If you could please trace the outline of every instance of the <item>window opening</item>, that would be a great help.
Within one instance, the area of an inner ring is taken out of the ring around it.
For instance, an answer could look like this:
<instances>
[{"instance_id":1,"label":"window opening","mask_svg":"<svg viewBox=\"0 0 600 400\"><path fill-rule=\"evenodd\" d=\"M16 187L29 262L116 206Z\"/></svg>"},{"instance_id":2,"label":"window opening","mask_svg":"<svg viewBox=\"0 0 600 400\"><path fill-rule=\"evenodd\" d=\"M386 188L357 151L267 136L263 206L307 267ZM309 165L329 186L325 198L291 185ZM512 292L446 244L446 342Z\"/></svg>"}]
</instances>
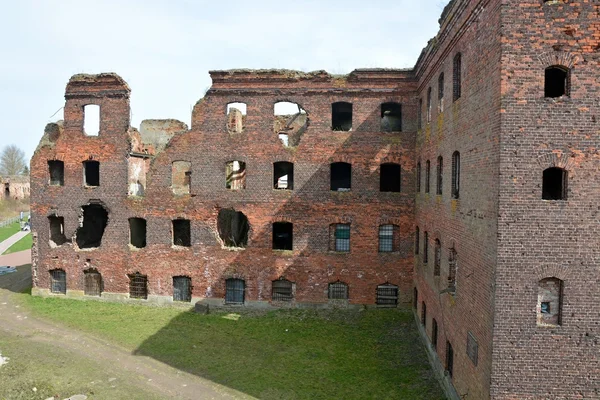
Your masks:
<instances>
[{"instance_id":1,"label":"window opening","mask_svg":"<svg viewBox=\"0 0 600 400\"><path fill-rule=\"evenodd\" d=\"M423 102L422 98L419 98L417 114L417 129L420 130L422 129L422 114Z\"/></svg>"},{"instance_id":2,"label":"window opening","mask_svg":"<svg viewBox=\"0 0 600 400\"><path fill-rule=\"evenodd\" d=\"M64 217L52 216L48 217L50 228L50 241L56 246L60 246L68 241L64 233Z\"/></svg>"},{"instance_id":3,"label":"window opening","mask_svg":"<svg viewBox=\"0 0 600 400\"><path fill-rule=\"evenodd\" d=\"M108 212L101 204L89 204L82 207L82 216L79 227L76 233L76 242L79 248L95 248L100 246L104 232L108 222Z\"/></svg>"},{"instance_id":4,"label":"window opening","mask_svg":"<svg viewBox=\"0 0 600 400\"><path fill-rule=\"evenodd\" d=\"M461 53L457 53L454 58L453 65L453 101L457 100L461 97L462 87L462 57Z\"/></svg>"},{"instance_id":5,"label":"window opening","mask_svg":"<svg viewBox=\"0 0 600 400\"><path fill-rule=\"evenodd\" d=\"M64 162L57 160L48 160L48 164L50 179L49 184L52 186L64 186Z\"/></svg>"},{"instance_id":6,"label":"window opening","mask_svg":"<svg viewBox=\"0 0 600 400\"><path fill-rule=\"evenodd\" d=\"M443 158L439 155L437 162L437 181L436 194L438 195L442 195L443 185Z\"/></svg>"},{"instance_id":7,"label":"window opening","mask_svg":"<svg viewBox=\"0 0 600 400\"><path fill-rule=\"evenodd\" d=\"M347 300L349 298L348 289L348 285L338 280L333 283L329 283L328 288L328 298L331 299Z\"/></svg>"},{"instance_id":8,"label":"window opening","mask_svg":"<svg viewBox=\"0 0 600 400\"><path fill-rule=\"evenodd\" d=\"M418 226L417 226L415 230L415 247L414 252L417 256L419 254L420 240L420 230Z\"/></svg>"},{"instance_id":9,"label":"window opening","mask_svg":"<svg viewBox=\"0 0 600 400\"><path fill-rule=\"evenodd\" d=\"M247 108L247 104L243 103L236 102L227 104L227 128L230 133L242 133L244 129L245 125L246 114Z\"/></svg>"},{"instance_id":10,"label":"window opening","mask_svg":"<svg viewBox=\"0 0 600 400\"><path fill-rule=\"evenodd\" d=\"M245 247L248 241L249 223L248 219L242 212L236 211L233 209L220 209L217 220L217 226L219 235L225 246L230 247Z\"/></svg>"},{"instance_id":11,"label":"window opening","mask_svg":"<svg viewBox=\"0 0 600 400\"><path fill-rule=\"evenodd\" d=\"M421 165L419 161L417 164L416 172L417 174L416 185L416 190L418 194L421 190Z\"/></svg>"},{"instance_id":12,"label":"window opening","mask_svg":"<svg viewBox=\"0 0 600 400\"><path fill-rule=\"evenodd\" d=\"M537 324L540 326L556 326L562 324L562 310L563 286L563 281L554 277L542 279L538 283L538 294L537 317Z\"/></svg>"},{"instance_id":13,"label":"window opening","mask_svg":"<svg viewBox=\"0 0 600 400\"><path fill-rule=\"evenodd\" d=\"M91 104L83 106L84 120L84 133L89 136L98 136L100 128L100 106Z\"/></svg>"},{"instance_id":14,"label":"window opening","mask_svg":"<svg viewBox=\"0 0 600 400\"><path fill-rule=\"evenodd\" d=\"M423 300L421 307L421 322L424 327L426 327L426 323L427 309L425 302Z\"/></svg>"},{"instance_id":15,"label":"window opening","mask_svg":"<svg viewBox=\"0 0 600 400\"><path fill-rule=\"evenodd\" d=\"M150 161L147 155L137 155L131 154L128 158L128 196L144 196L146 183L146 170L149 165Z\"/></svg>"},{"instance_id":16,"label":"window opening","mask_svg":"<svg viewBox=\"0 0 600 400\"><path fill-rule=\"evenodd\" d=\"M397 225L389 224L384 225L380 225L379 230L379 252L393 252L398 251L399 247L399 229Z\"/></svg>"},{"instance_id":17,"label":"window opening","mask_svg":"<svg viewBox=\"0 0 600 400\"><path fill-rule=\"evenodd\" d=\"M274 162L274 188L277 189L289 190L293 190L294 176L294 164L290 162Z\"/></svg>"},{"instance_id":18,"label":"window opening","mask_svg":"<svg viewBox=\"0 0 600 400\"><path fill-rule=\"evenodd\" d=\"M99 170L99 161L83 161L84 173L84 182L85 186L91 187L95 187L99 186L100 181Z\"/></svg>"},{"instance_id":19,"label":"window opening","mask_svg":"<svg viewBox=\"0 0 600 400\"><path fill-rule=\"evenodd\" d=\"M435 318L432 318L432 337L431 339L432 343L432 347L435 349L433 350L437 350L438 332L438 326L437 322Z\"/></svg>"},{"instance_id":20,"label":"window opening","mask_svg":"<svg viewBox=\"0 0 600 400\"><path fill-rule=\"evenodd\" d=\"M556 167L547 168L543 173L542 194L542 199L547 200L567 200L567 186L568 174L566 170Z\"/></svg>"},{"instance_id":21,"label":"window opening","mask_svg":"<svg viewBox=\"0 0 600 400\"><path fill-rule=\"evenodd\" d=\"M332 104L332 131L352 131L352 103L344 102L337 102Z\"/></svg>"},{"instance_id":22,"label":"window opening","mask_svg":"<svg viewBox=\"0 0 600 400\"><path fill-rule=\"evenodd\" d=\"M293 250L293 224L288 222L275 222L272 227L273 233L273 250Z\"/></svg>"},{"instance_id":23,"label":"window opening","mask_svg":"<svg viewBox=\"0 0 600 400\"><path fill-rule=\"evenodd\" d=\"M192 296L192 291L191 278L187 276L173 276L173 301L186 302L191 302Z\"/></svg>"},{"instance_id":24,"label":"window opening","mask_svg":"<svg viewBox=\"0 0 600 400\"><path fill-rule=\"evenodd\" d=\"M293 283L288 280L284 279L279 279L272 282L272 301L279 301L290 302L294 299L293 290Z\"/></svg>"},{"instance_id":25,"label":"window opening","mask_svg":"<svg viewBox=\"0 0 600 400\"><path fill-rule=\"evenodd\" d=\"M231 161L226 164L226 188L232 190L240 190L246 188L246 163L239 161Z\"/></svg>"},{"instance_id":26,"label":"window opening","mask_svg":"<svg viewBox=\"0 0 600 400\"><path fill-rule=\"evenodd\" d=\"M390 102L381 104L381 132L400 132L402 129L402 119L401 104L393 102Z\"/></svg>"},{"instance_id":27,"label":"window opening","mask_svg":"<svg viewBox=\"0 0 600 400\"><path fill-rule=\"evenodd\" d=\"M190 220L184 219L176 219L172 221L173 235L173 245L180 246L191 247L191 235Z\"/></svg>"},{"instance_id":28,"label":"window opening","mask_svg":"<svg viewBox=\"0 0 600 400\"><path fill-rule=\"evenodd\" d=\"M298 145L301 138L308 126L308 117L306 111L299 106L298 104L290 102L279 102L274 104L274 130L285 147L294 147Z\"/></svg>"},{"instance_id":29,"label":"window opening","mask_svg":"<svg viewBox=\"0 0 600 400\"><path fill-rule=\"evenodd\" d=\"M380 165L380 192L401 192L401 166L398 164L390 163L386 163Z\"/></svg>"},{"instance_id":30,"label":"window opening","mask_svg":"<svg viewBox=\"0 0 600 400\"><path fill-rule=\"evenodd\" d=\"M478 343L474 336L472 332L468 332L467 339L467 354L475 366L477 366L478 362Z\"/></svg>"},{"instance_id":31,"label":"window opening","mask_svg":"<svg viewBox=\"0 0 600 400\"><path fill-rule=\"evenodd\" d=\"M350 252L350 224L331 224L330 227L330 250L341 252Z\"/></svg>"},{"instance_id":32,"label":"window opening","mask_svg":"<svg viewBox=\"0 0 600 400\"><path fill-rule=\"evenodd\" d=\"M440 276L441 262L441 244L439 239L436 239L435 242L434 266L434 276Z\"/></svg>"},{"instance_id":33,"label":"window opening","mask_svg":"<svg viewBox=\"0 0 600 400\"><path fill-rule=\"evenodd\" d=\"M376 304L380 307L396 307L398 303L398 286L388 283L384 283L386 284L379 285L376 290Z\"/></svg>"},{"instance_id":34,"label":"window opening","mask_svg":"<svg viewBox=\"0 0 600 400\"><path fill-rule=\"evenodd\" d=\"M146 247L146 220L142 218L129 218L130 238L130 244L137 248L142 248Z\"/></svg>"},{"instance_id":35,"label":"window opening","mask_svg":"<svg viewBox=\"0 0 600 400\"><path fill-rule=\"evenodd\" d=\"M418 303L418 290L415 286L413 289L413 308L417 309Z\"/></svg>"},{"instance_id":36,"label":"window opening","mask_svg":"<svg viewBox=\"0 0 600 400\"><path fill-rule=\"evenodd\" d=\"M446 370L451 379L453 375L453 350L452 346L449 341L447 341L446 346Z\"/></svg>"},{"instance_id":37,"label":"window opening","mask_svg":"<svg viewBox=\"0 0 600 400\"><path fill-rule=\"evenodd\" d=\"M545 97L551 98L555 98L569 95L569 70L563 67L559 66L552 66L545 69L545 87L544 89Z\"/></svg>"},{"instance_id":38,"label":"window opening","mask_svg":"<svg viewBox=\"0 0 600 400\"><path fill-rule=\"evenodd\" d=\"M457 253L455 249L451 248L449 252L449 258L448 260L449 264L448 287L453 294L456 290L457 263Z\"/></svg>"},{"instance_id":39,"label":"window opening","mask_svg":"<svg viewBox=\"0 0 600 400\"><path fill-rule=\"evenodd\" d=\"M454 151L452 158L452 185L451 192L452 198L457 199L459 198L460 190L460 154L458 151Z\"/></svg>"},{"instance_id":40,"label":"window opening","mask_svg":"<svg viewBox=\"0 0 600 400\"><path fill-rule=\"evenodd\" d=\"M438 109L441 114L444 110L444 73L439 74L438 83Z\"/></svg>"},{"instance_id":41,"label":"window opening","mask_svg":"<svg viewBox=\"0 0 600 400\"><path fill-rule=\"evenodd\" d=\"M171 176L172 182L172 190L175 195L185 195L191 193L191 162L187 161L174 161L172 164L172 172Z\"/></svg>"},{"instance_id":42,"label":"window opening","mask_svg":"<svg viewBox=\"0 0 600 400\"><path fill-rule=\"evenodd\" d=\"M425 181L425 193L429 193L430 189L430 162L428 159L426 162Z\"/></svg>"},{"instance_id":43,"label":"window opening","mask_svg":"<svg viewBox=\"0 0 600 400\"><path fill-rule=\"evenodd\" d=\"M332 191L351 191L351 164L343 162L337 162L330 165L330 187Z\"/></svg>"},{"instance_id":44,"label":"window opening","mask_svg":"<svg viewBox=\"0 0 600 400\"><path fill-rule=\"evenodd\" d=\"M143 275L138 272L134 274L129 274L128 276L130 281L129 284L129 290L130 298L141 299L147 299L148 295L147 280L147 276Z\"/></svg>"},{"instance_id":45,"label":"window opening","mask_svg":"<svg viewBox=\"0 0 600 400\"><path fill-rule=\"evenodd\" d=\"M226 285L225 304L244 304L245 298L245 280L231 278L226 280Z\"/></svg>"},{"instance_id":46,"label":"window opening","mask_svg":"<svg viewBox=\"0 0 600 400\"><path fill-rule=\"evenodd\" d=\"M10 187L8 183L5 184L4 195L5 199L9 199L10 197Z\"/></svg>"},{"instance_id":47,"label":"window opening","mask_svg":"<svg viewBox=\"0 0 600 400\"><path fill-rule=\"evenodd\" d=\"M423 253L423 263L426 264L428 263L428 233L426 230L424 233L424 238L423 242L424 246Z\"/></svg>"},{"instance_id":48,"label":"window opening","mask_svg":"<svg viewBox=\"0 0 600 400\"><path fill-rule=\"evenodd\" d=\"M101 296L103 289L102 275L98 271L94 269L89 269L91 270L84 271L84 295L91 296Z\"/></svg>"},{"instance_id":49,"label":"window opening","mask_svg":"<svg viewBox=\"0 0 600 400\"><path fill-rule=\"evenodd\" d=\"M57 269L49 271L51 278L51 292L58 294L66 294L66 274L64 270L60 269Z\"/></svg>"},{"instance_id":50,"label":"window opening","mask_svg":"<svg viewBox=\"0 0 600 400\"><path fill-rule=\"evenodd\" d=\"M431 116L432 96L432 88L430 87L428 88L427 97L427 101L426 118L426 122L429 123L431 122Z\"/></svg>"}]
</instances>

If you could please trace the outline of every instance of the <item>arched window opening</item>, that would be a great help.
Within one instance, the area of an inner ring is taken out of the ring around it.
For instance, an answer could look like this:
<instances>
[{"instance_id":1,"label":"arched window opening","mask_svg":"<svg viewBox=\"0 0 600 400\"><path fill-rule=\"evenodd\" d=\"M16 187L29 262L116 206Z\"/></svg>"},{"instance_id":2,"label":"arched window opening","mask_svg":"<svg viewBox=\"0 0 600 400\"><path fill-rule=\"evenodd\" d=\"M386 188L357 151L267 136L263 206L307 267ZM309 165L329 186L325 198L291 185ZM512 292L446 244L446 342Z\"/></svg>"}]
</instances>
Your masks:
<instances>
[{"instance_id":1,"label":"arched window opening","mask_svg":"<svg viewBox=\"0 0 600 400\"><path fill-rule=\"evenodd\" d=\"M294 147L298 145L302 136L305 132L308 126L308 116L305 110L301 108L298 104L290 102L279 102L274 104L274 122L273 126L274 132L279 138L285 147Z\"/></svg>"},{"instance_id":2,"label":"arched window opening","mask_svg":"<svg viewBox=\"0 0 600 400\"><path fill-rule=\"evenodd\" d=\"M147 299L148 296L147 277L146 275L143 275L138 272L134 274L128 274L129 280L129 292L130 298L137 299Z\"/></svg>"},{"instance_id":3,"label":"arched window opening","mask_svg":"<svg viewBox=\"0 0 600 400\"><path fill-rule=\"evenodd\" d=\"M394 252L399 250L399 228L397 225L389 224L379 225L379 252Z\"/></svg>"},{"instance_id":4,"label":"arched window opening","mask_svg":"<svg viewBox=\"0 0 600 400\"><path fill-rule=\"evenodd\" d=\"M552 66L545 69L545 82L544 91L545 97L551 98L555 98L569 95L570 77L569 79L570 71L568 68L560 66Z\"/></svg>"},{"instance_id":5,"label":"arched window opening","mask_svg":"<svg viewBox=\"0 0 600 400\"><path fill-rule=\"evenodd\" d=\"M398 303L398 286L388 283L377 286L376 293L376 303L378 307L396 307Z\"/></svg>"},{"instance_id":6,"label":"arched window opening","mask_svg":"<svg viewBox=\"0 0 600 400\"><path fill-rule=\"evenodd\" d=\"M418 306L418 290L415 286L413 289L413 308L416 310Z\"/></svg>"},{"instance_id":7,"label":"arched window opening","mask_svg":"<svg viewBox=\"0 0 600 400\"><path fill-rule=\"evenodd\" d=\"M246 163L241 161L231 161L226 164L226 188L232 190L241 190L246 188Z\"/></svg>"},{"instance_id":8,"label":"arched window opening","mask_svg":"<svg viewBox=\"0 0 600 400\"><path fill-rule=\"evenodd\" d=\"M417 226L415 230L415 245L414 254L418 255L419 254L420 240L420 230L418 226Z\"/></svg>"},{"instance_id":9,"label":"arched window opening","mask_svg":"<svg viewBox=\"0 0 600 400\"><path fill-rule=\"evenodd\" d=\"M460 194L460 153L457 151L455 151L452 156L452 180L451 195L453 199L458 199Z\"/></svg>"},{"instance_id":10,"label":"arched window opening","mask_svg":"<svg viewBox=\"0 0 600 400\"><path fill-rule=\"evenodd\" d=\"M434 263L434 276L440 276L441 264L441 243L439 239L436 239L435 242Z\"/></svg>"},{"instance_id":11,"label":"arched window opening","mask_svg":"<svg viewBox=\"0 0 600 400\"><path fill-rule=\"evenodd\" d=\"M353 117L352 103L344 102L337 102L332 104L332 131L352 131L352 115Z\"/></svg>"},{"instance_id":12,"label":"arched window opening","mask_svg":"<svg viewBox=\"0 0 600 400\"><path fill-rule=\"evenodd\" d=\"M428 233L426 230L424 233L424 240L423 246L424 244L423 253L423 263L426 264L428 263Z\"/></svg>"},{"instance_id":13,"label":"arched window opening","mask_svg":"<svg viewBox=\"0 0 600 400\"><path fill-rule=\"evenodd\" d=\"M242 133L244 129L245 125L247 106L245 103L237 102L227 104L227 128L230 133Z\"/></svg>"},{"instance_id":14,"label":"arched window opening","mask_svg":"<svg viewBox=\"0 0 600 400\"><path fill-rule=\"evenodd\" d=\"M446 371L448 375L449 375L451 379L453 376L453 363L454 355L453 348L450 342L448 340L446 343Z\"/></svg>"},{"instance_id":15,"label":"arched window opening","mask_svg":"<svg viewBox=\"0 0 600 400\"><path fill-rule=\"evenodd\" d=\"M97 270L93 269L88 270L84 271L84 295L91 296L101 296L103 289L103 282L101 274Z\"/></svg>"},{"instance_id":16,"label":"arched window opening","mask_svg":"<svg viewBox=\"0 0 600 400\"><path fill-rule=\"evenodd\" d=\"M351 191L351 172L352 168L351 164L343 162L335 162L330 165L330 189L333 191Z\"/></svg>"},{"instance_id":17,"label":"arched window opening","mask_svg":"<svg viewBox=\"0 0 600 400\"><path fill-rule=\"evenodd\" d=\"M437 351L438 333L438 326L437 322L435 318L432 318L432 331L431 338L432 346L435 351Z\"/></svg>"},{"instance_id":18,"label":"arched window opening","mask_svg":"<svg viewBox=\"0 0 600 400\"><path fill-rule=\"evenodd\" d=\"M191 278L187 276L173 276L173 301L186 302L191 302L192 296L192 289Z\"/></svg>"},{"instance_id":19,"label":"arched window opening","mask_svg":"<svg viewBox=\"0 0 600 400\"><path fill-rule=\"evenodd\" d=\"M450 291L450 293L455 293L456 291L457 264L457 251L452 247L449 251L448 264L449 262L448 284L448 288Z\"/></svg>"},{"instance_id":20,"label":"arched window opening","mask_svg":"<svg viewBox=\"0 0 600 400\"><path fill-rule=\"evenodd\" d=\"M453 63L453 101L457 100L461 97L462 91L462 57L461 53L457 53L454 58Z\"/></svg>"},{"instance_id":21,"label":"arched window opening","mask_svg":"<svg viewBox=\"0 0 600 400\"><path fill-rule=\"evenodd\" d=\"M391 163L385 163L380 165L380 192L401 192L401 167L399 164Z\"/></svg>"},{"instance_id":22,"label":"arched window opening","mask_svg":"<svg viewBox=\"0 0 600 400\"><path fill-rule=\"evenodd\" d=\"M421 98L419 98L417 113L417 129L420 130L422 129L422 117L423 99Z\"/></svg>"},{"instance_id":23,"label":"arched window opening","mask_svg":"<svg viewBox=\"0 0 600 400\"><path fill-rule=\"evenodd\" d=\"M273 176L274 180L274 189L287 190L293 190L294 178L294 164L290 162L276 162L273 164L274 172Z\"/></svg>"},{"instance_id":24,"label":"arched window opening","mask_svg":"<svg viewBox=\"0 0 600 400\"><path fill-rule=\"evenodd\" d=\"M294 299L294 295L293 284L291 281L281 278L272 282L272 301L290 302Z\"/></svg>"},{"instance_id":25,"label":"arched window opening","mask_svg":"<svg viewBox=\"0 0 600 400\"><path fill-rule=\"evenodd\" d=\"M416 172L416 191L418 194L421 190L421 163L419 162L417 163Z\"/></svg>"},{"instance_id":26,"label":"arched window opening","mask_svg":"<svg viewBox=\"0 0 600 400\"><path fill-rule=\"evenodd\" d=\"M244 304L245 300L245 281L242 279L231 278L226 280L225 304Z\"/></svg>"},{"instance_id":27,"label":"arched window opening","mask_svg":"<svg viewBox=\"0 0 600 400\"><path fill-rule=\"evenodd\" d=\"M547 200L567 200L567 194L568 174L566 170L556 167L547 168L543 173L542 194L542 199Z\"/></svg>"},{"instance_id":28,"label":"arched window opening","mask_svg":"<svg viewBox=\"0 0 600 400\"><path fill-rule=\"evenodd\" d=\"M438 83L438 109L441 114L444 110L444 73L439 74Z\"/></svg>"},{"instance_id":29,"label":"arched window opening","mask_svg":"<svg viewBox=\"0 0 600 400\"><path fill-rule=\"evenodd\" d=\"M55 269L49 271L51 280L50 285L50 289L51 293L60 294L66 294L66 272L61 269Z\"/></svg>"},{"instance_id":30,"label":"arched window opening","mask_svg":"<svg viewBox=\"0 0 600 400\"><path fill-rule=\"evenodd\" d=\"M335 300L348 300L349 296L348 291L348 285L345 283L338 280L337 282L329 283L328 288L328 298Z\"/></svg>"},{"instance_id":31,"label":"arched window opening","mask_svg":"<svg viewBox=\"0 0 600 400\"><path fill-rule=\"evenodd\" d=\"M402 108L401 104L393 102L390 102L381 104L381 132L398 132L402 131Z\"/></svg>"},{"instance_id":32,"label":"arched window opening","mask_svg":"<svg viewBox=\"0 0 600 400\"><path fill-rule=\"evenodd\" d=\"M293 250L293 224L288 222L274 222L272 228L273 233L272 248L275 250Z\"/></svg>"},{"instance_id":33,"label":"arched window opening","mask_svg":"<svg viewBox=\"0 0 600 400\"><path fill-rule=\"evenodd\" d=\"M100 107L101 106L97 105L90 104L83 107L84 119L84 123L83 127L84 133L88 136L98 136L100 129Z\"/></svg>"},{"instance_id":34,"label":"arched window opening","mask_svg":"<svg viewBox=\"0 0 600 400\"><path fill-rule=\"evenodd\" d=\"M443 160L442 156L439 156L437 160L437 179L436 194L438 195L442 195L443 187Z\"/></svg>"},{"instance_id":35,"label":"arched window opening","mask_svg":"<svg viewBox=\"0 0 600 400\"><path fill-rule=\"evenodd\" d=\"M556 326L562 324L563 283L563 281L554 277L542 279L538 283L537 317L537 324L541 326Z\"/></svg>"},{"instance_id":36,"label":"arched window opening","mask_svg":"<svg viewBox=\"0 0 600 400\"><path fill-rule=\"evenodd\" d=\"M426 329L427 313L427 309L426 304L423 300L422 302L421 307L421 323Z\"/></svg>"}]
</instances>

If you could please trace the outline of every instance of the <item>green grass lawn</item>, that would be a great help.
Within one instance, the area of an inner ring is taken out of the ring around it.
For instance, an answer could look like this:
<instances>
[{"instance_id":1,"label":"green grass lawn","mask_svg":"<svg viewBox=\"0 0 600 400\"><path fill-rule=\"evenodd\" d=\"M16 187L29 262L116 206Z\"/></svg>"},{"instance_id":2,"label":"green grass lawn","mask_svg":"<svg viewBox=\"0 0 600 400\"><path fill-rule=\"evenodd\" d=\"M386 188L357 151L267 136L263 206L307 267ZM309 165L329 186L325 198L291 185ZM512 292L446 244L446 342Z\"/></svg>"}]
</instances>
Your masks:
<instances>
[{"instance_id":1,"label":"green grass lawn","mask_svg":"<svg viewBox=\"0 0 600 400\"><path fill-rule=\"evenodd\" d=\"M2 242L16 233L20 231L20 226L19 222L17 222L10 225L5 226L0 228L0 242Z\"/></svg>"},{"instance_id":2,"label":"green grass lawn","mask_svg":"<svg viewBox=\"0 0 600 400\"><path fill-rule=\"evenodd\" d=\"M32 242L32 237L31 233L30 233L25 236L15 243L4 252L3 255L9 254L17 252L31 249L33 243Z\"/></svg>"},{"instance_id":3,"label":"green grass lawn","mask_svg":"<svg viewBox=\"0 0 600 400\"><path fill-rule=\"evenodd\" d=\"M105 338L138 354L152 357L175 367L262 399L444 399L443 395L429 365L410 310L327 311L279 310L256 314L242 314L238 320L229 319L222 313L203 315L177 309L35 297L23 295L24 303L38 315Z\"/></svg>"}]
</instances>

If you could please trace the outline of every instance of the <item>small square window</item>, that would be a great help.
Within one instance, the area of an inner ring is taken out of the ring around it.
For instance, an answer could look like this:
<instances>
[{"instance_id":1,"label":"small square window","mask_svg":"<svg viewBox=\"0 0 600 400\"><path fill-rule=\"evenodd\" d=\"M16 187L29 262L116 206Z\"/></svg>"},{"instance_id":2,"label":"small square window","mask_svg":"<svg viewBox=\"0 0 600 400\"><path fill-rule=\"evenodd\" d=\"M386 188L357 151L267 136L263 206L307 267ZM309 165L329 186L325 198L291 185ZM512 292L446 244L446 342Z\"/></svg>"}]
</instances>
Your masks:
<instances>
[{"instance_id":1,"label":"small square window","mask_svg":"<svg viewBox=\"0 0 600 400\"><path fill-rule=\"evenodd\" d=\"M541 313L544 314L550 314L551 310L550 306L550 302L542 302L541 305Z\"/></svg>"}]
</instances>

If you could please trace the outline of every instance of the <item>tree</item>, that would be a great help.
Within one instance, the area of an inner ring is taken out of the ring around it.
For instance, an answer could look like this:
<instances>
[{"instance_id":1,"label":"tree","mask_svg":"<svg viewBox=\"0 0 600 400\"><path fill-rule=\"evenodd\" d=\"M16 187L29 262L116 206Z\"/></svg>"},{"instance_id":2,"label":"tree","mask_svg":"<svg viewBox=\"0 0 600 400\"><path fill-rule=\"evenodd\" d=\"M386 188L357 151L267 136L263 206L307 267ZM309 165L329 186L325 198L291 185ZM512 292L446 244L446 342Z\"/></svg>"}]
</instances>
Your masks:
<instances>
[{"instance_id":1,"label":"tree","mask_svg":"<svg viewBox=\"0 0 600 400\"><path fill-rule=\"evenodd\" d=\"M24 175L28 173L29 169L26 161L25 160L24 152L15 145L9 145L5 146L0 154L0 175L5 176Z\"/></svg>"}]
</instances>

